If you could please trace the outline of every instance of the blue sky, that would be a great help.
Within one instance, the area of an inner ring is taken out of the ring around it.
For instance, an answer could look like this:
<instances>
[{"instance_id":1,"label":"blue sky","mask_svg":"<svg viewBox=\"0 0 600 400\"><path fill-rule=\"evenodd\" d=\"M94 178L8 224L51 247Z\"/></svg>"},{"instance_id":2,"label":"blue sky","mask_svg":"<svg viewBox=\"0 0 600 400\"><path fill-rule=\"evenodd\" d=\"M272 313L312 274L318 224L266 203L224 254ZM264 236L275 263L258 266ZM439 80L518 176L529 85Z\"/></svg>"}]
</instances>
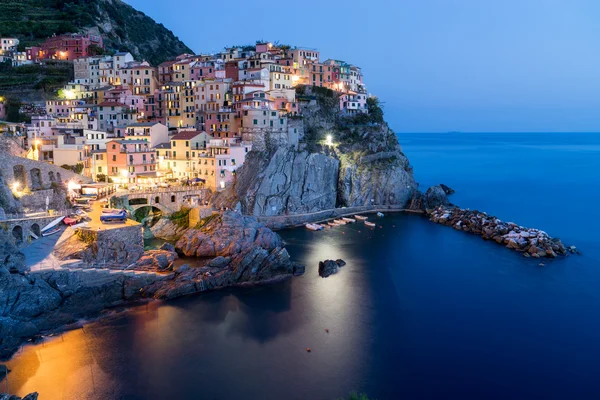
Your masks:
<instances>
[{"instance_id":1,"label":"blue sky","mask_svg":"<svg viewBox=\"0 0 600 400\"><path fill-rule=\"evenodd\" d=\"M475 132L494 131L508 132L529 131L600 131L600 0L384 0L329 2L310 0L299 2L255 2L232 0L225 2L186 0L125 0L130 4L165 25L196 52L220 51L226 45L252 43L260 39L320 49L323 58L339 58L362 67L369 92L380 97L385 104L386 119L397 132L471 131Z\"/></svg>"}]
</instances>

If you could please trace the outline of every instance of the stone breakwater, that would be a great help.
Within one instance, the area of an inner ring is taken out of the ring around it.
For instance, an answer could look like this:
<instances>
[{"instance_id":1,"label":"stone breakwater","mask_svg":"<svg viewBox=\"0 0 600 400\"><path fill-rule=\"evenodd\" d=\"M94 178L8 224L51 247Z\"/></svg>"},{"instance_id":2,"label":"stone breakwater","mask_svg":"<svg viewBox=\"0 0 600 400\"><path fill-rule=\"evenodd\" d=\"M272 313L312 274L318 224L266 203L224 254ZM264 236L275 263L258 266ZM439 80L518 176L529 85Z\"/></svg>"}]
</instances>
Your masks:
<instances>
[{"instance_id":1,"label":"stone breakwater","mask_svg":"<svg viewBox=\"0 0 600 400\"><path fill-rule=\"evenodd\" d=\"M577 249L573 246L567 247L557 238L552 238L545 232L538 229L528 228L509 222L505 222L484 212L467 210L456 207L440 206L434 209L427 210L430 220L436 223L449 226L459 230L479 235L485 240L492 240L522 254L526 257L532 257L536 258L545 257L554 258L558 256L564 256L570 253L577 253Z\"/></svg>"}]
</instances>

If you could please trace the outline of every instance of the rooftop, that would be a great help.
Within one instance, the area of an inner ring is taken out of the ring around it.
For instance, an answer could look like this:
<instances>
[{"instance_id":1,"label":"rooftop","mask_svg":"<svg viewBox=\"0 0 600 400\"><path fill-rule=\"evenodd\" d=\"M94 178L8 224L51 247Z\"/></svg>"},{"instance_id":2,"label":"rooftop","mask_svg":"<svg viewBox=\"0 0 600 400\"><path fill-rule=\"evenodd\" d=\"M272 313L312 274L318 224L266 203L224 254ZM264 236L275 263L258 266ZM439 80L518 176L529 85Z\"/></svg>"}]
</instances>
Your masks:
<instances>
[{"instance_id":1,"label":"rooftop","mask_svg":"<svg viewBox=\"0 0 600 400\"><path fill-rule=\"evenodd\" d=\"M203 132L197 131L183 131L171 137L171 140L189 140L197 136Z\"/></svg>"}]
</instances>

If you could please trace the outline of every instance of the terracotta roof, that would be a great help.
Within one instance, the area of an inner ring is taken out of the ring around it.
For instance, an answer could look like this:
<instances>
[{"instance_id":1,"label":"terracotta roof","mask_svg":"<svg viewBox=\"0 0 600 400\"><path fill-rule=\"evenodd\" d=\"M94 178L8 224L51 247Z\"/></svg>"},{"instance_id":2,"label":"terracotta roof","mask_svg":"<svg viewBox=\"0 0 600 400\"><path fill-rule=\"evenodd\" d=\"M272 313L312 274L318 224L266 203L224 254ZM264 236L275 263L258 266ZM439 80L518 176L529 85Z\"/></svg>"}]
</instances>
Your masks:
<instances>
[{"instance_id":1,"label":"terracotta roof","mask_svg":"<svg viewBox=\"0 0 600 400\"><path fill-rule=\"evenodd\" d=\"M197 131L183 131L171 137L171 140L189 140L197 136L203 132Z\"/></svg>"}]
</instances>

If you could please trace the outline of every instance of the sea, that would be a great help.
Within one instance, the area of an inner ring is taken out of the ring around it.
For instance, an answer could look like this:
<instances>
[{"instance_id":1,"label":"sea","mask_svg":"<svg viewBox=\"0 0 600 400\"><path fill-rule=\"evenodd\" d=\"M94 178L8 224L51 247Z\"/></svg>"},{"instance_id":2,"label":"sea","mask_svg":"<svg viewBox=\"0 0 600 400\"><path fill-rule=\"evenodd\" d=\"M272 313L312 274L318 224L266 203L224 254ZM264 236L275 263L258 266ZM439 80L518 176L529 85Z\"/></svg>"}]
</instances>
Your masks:
<instances>
[{"instance_id":1,"label":"sea","mask_svg":"<svg viewBox=\"0 0 600 400\"><path fill-rule=\"evenodd\" d=\"M600 133L456 133L414 134L400 133L399 138L422 190L441 182L457 190L450 200L461 207L480 210L517 224L541 229L582 251L580 255L540 260L528 259L493 242L431 222L422 216L390 213L381 218L370 216L378 225L372 230L360 223L318 232L299 229L280 231L292 258L307 265L305 275L274 284L216 291L165 302L154 302L118 312L35 345L26 346L7 365L13 370L0 386L20 395L38 391L41 399L345 399L354 391L379 399L599 399L600 389ZM324 279L318 276L318 261L340 258L348 263L336 274Z\"/></svg>"}]
</instances>

